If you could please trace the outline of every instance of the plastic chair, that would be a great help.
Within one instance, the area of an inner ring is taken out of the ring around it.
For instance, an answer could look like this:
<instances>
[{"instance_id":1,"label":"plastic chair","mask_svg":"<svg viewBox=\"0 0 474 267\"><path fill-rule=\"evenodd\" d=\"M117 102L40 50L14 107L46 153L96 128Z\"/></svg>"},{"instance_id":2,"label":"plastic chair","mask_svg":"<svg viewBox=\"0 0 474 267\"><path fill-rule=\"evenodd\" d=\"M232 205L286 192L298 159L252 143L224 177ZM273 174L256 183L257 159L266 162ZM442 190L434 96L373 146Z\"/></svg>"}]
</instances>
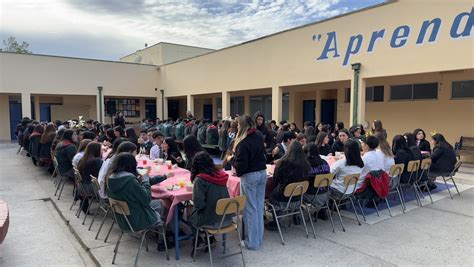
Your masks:
<instances>
[{"instance_id":1,"label":"plastic chair","mask_svg":"<svg viewBox=\"0 0 474 267\"><path fill-rule=\"evenodd\" d=\"M245 266L245 262L241 242L241 236L239 228L239 223L240 221L239 216L242 212L245 206L246 202L246 196L238 196L234 198L226 198L218 200L215 211L217 215L222 216L220 223L218 228L214 228L206 226L199 227L196 232L195 240L193 258L193 262L196 257L196 253L198 249L208 248L211 266L213 266L213 262L211 246L210 239L211 236L222 235L222 242L223 254L225 254L226 244L226 235L231 232L236 231L238 237L239 243L240 253L235 253L227 256L227 257L232 256L237 254L241 254L242 258L243 265ZM198 236L200 232L204 232L206 234L207 244L198 248ZM229 226L222 225L227 217L227 216L237 216L236 223L232 222Z\"/></svg>"},{"instance_id":2,"label":"plastic chair","mask_svg":"<svg viewBox=\"0 0 474 267\"><path fill-rule=\"evenodd\" d=\"M137 266L138 261L140 253L142 246L145 241L146 250L148 251L148 244L146 240L146 235L150 232L160 235L161 234L164 240L165 249L167 258L169 261L169 256L165 232L165 228L160 226L154 225L144 229L138 230L133 229L127 216L131 215L127 202L113 199L109 197L108 199L116 222L117 218L117 214L123 216L130 230L124 229L120 225L121 232L117 241L116 245L114 249L114 254L112 264L115 264L115 261L120 243L120 240L125 232L131 236L141 236L141 240L135 260L134 266Z\"/></svg>"},{"instance_id":3,"label":"plastic chair","mask_svg":"<svg viewBox=\"0 0 474 267\"><path fill-rule=\"evenodd\" d=\"M421 172L416 181L414 185L416 189L423 198L424 198L424 193L423 195L422 187L426 188L432 204L433 204L433 201L431 193L429 189L428 188L428 179L424 181L421 181L425 173L427 178L428 176L432 161L430 158L426 158L421 161L421 163L420 168ZM421 202L420 200L420 205L422 205Z\"/></svg>"},{"instance_id":4,"label":"plastic chair","mask_svg":"<svg viewBox=\"0 0 474 267\"><path fill-rule=\"evenodd\" d=\"M453 197L448 186L447 181L452 180L453 184L454 185L458 195L460 196L460 193L456 184L454 178L455 173L458 171L462 164L462 161L457 161L454 168L452 172L447 175L441 175L442 178L450 195L451 199L453 199Z\"/></svg>"},{"instance_id":5,"label":"plastic chair","mask_svg":"<svg viewBox=\"0 0 474 267\"><path fill-rule=\"evenodd\" d=\"M359 225L361 225L353 200L355 197L356 190L356 186L360 176L360 174L352 174L354 175L349 175L345 177L344 176L344 181L345 189L341 197L339 198L330 195L330 200L332 200L336 209L343 230L345 233L345 229L339 209L340 206L345 205L346 201L346 200L350 200L352 206L357 220ZM354 189L351 193L347 193L349 187L352 187L353 185ZM361 210L363 209L359 206ZM332 208L331 213L333 210Z\"/></svg>"},{"instance_id":6,"label":"plastic chair","mask_svg":"<svg viewBox=\"0 0 474 267\"><path fill-rule=\"evenodd\" d=\"M285 188L283 195L288 198L288 202L286 204L284 208L276 207L269 201L265 202L273 214L281 239L282 245L286 245L285 244L278 219L288 217L295 215L300 215L302 219L305 228L307 239L309 236L308 231L304 217L302 209L303 201L303 195L307 190L310 182L306 181L288 184ZM292 202L293 197L298 197L300 198L297 202ZM281 215L277 215L277 211L281 213Z\"/></svg>"},{"instance_id":7,"label":"plastic chair","mask_svg":"<svg viewBox=\"0 0 474 267\"><path fill-rule=\"evenodd\" d=\"M60 200L64 186L67 180L67 177L60 172L58 166L58 162L56 158L54 158L53 163L54 164L57 171L56 186L56 190L54 196L56 196L59 189L59 194L57 200Z\"/></svg>"},{"instance_id":8,"label":"plastic chair","mask_svg":"<svg viewBox=\"0 0 474 267\"><path fill-rule=\"evenodd\" d=\"M101 223L97 233L95 239L97 239L99 235L105 221L110 211L110 206L106 201L106 199L101 198L99 193L100 185L99 185L97 177L90 175L92 184L94 189L95 198L99 203L99 207L98 207L90 224L88 230L90 231L93 224L96 218L99 213L100 212L104 213L104 215Z\"/></svg>"},{"instance_id":9,"label":"plastic chair","mask_svg":"<svg viewBox=\"0 0 474 267\"><path fill-rule=\"evenodd\" d=\"M312 227L314 237L316 240L316 234L312 217L310 212L310 208L315 208L317 209L315 217L315 222L317 221L318 215L321 210L325 209L329 209L329 192L331 183L334 178L335 174L328 173L330 174L324 174L316 175L315 177L313 186L317 189L315 194L313 198L310 202L304 201L310 222ZM313 204L317 203L319 192L325 189L326 190L327 198L323 205L319 207ZM333 220L331 212L328 212L330 219L333 231L335 234L335 229Z\"/></svg>"},{"instance_id":10,"label":"plastic chair","mask_svg":"<svg viewBox=\"0 0 474 267\"><path fill-rule=\"evenodd\" d=\"M400 204L402 208L402 212L405 213L406 208L402 196L400 192L400 177L403 172L405 165L403 164L396 164L391 167L389 171L389 175L391 179L390 187L388 195L385 199L390 216L393 217L392 214L390 206L388 201L388 197L392 194L397 193L400 201Z\"/></svg>"}]
</instances>

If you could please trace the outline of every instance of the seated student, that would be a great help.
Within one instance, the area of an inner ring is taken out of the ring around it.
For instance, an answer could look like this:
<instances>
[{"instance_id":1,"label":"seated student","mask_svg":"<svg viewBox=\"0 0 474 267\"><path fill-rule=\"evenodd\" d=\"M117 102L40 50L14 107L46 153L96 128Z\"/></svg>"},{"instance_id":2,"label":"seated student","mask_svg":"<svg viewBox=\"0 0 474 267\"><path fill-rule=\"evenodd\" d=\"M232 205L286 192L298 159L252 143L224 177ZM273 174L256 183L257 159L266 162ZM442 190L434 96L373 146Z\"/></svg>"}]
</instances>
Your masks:
<instances>
[{"instance_id":1,"label":"seated student","mask_svg":"<svg viewBox=\"0 0 474 267\"><path fill-rule=\"evenodd\" d=\"M84 131L82 134L82 140L85 139L89 139L93 141L96 141L97 137L96 133L91 131Z\"/></svg>"},{"instance_id":2,"label":"seated student","mask_svg":"<svg viewBox=\"0 0 474 267\"><path fill-rule=\"evenodd\" d=\"M132 127L129 127L125 129L125 136L128 140L129 141L133 143L138 147L139 147L138 141L138 137L135 131Z\"/></svg>"},{"instance_id":3,"label":"seated student","mask_svg":"<svg viewBox=\"0 0 474 267\"><path fill-rule=\"evenodd\" d=\"M283 136L285 132L289 131L289 125L286 121L282 121L280 122L281 126L278 130L277 135L276 133L275 140L276 144L280 144L283 140Z\"/></svg>"},{"instance_id":4,"label":"seated student","mask_svg":"<svg viewBox=\"0 0 474 267\"><path fill-rule=\"evenodd\" d=\"M416 143L416 138L414 134L410 133L405 133L404 136L407 142L407 145L412 152L413 155L415 160L421 160L422 158L421 150L419 148Z\"/></svg>"},{"instance_id":5,"label":"seated student","mask_svg":"<svg viewBox=\"0 0 474 267\"><path fill-rule=\"evenodd\" d=\"M41 137L44 132L44 127L39 124L34 127L34 129L32 133L29 137L29 150L28 148L29 153L34 165L36 166L38 161L39 161L39 157L41 142L40 144Z\"/></svg>"},{"instance_id":6,"label":"seated student","mask_svg":"<svg viewBox=\"0 0 474 267\"><path fill-rule=\"evenodd\" d=\"M297 141L304 147L308 142L308 138L305 134L301 133L299 133L296 138Z\"/></svg>"},{"instance_id":7,"label":"seated student","mask_svg":"<svg viewBox=\"0 0 474 267\"><path fill-rule=\"evenodd\" d=\"M378 132L381 132L387 139L387 133L385 129L383 128L382 123L380 120L374 120L372 123L372 134L374 134Z\"/></svg>"},{"instance_id":8,"label":"seated student","mask_svg":"<svg viewBox=\"0 0 474 267\"><path fill-rule=\"evenodd\" d=\"M405 167L400 179L401 184L402 183L408 183L410 178L410 174L407 170L408 166L408 162L413 160L415 159L412 152L411 151L408 146L405 138L401 135L397 135L393 137L392 149L393 153L395 156L394 161L395 159L395 164L405 164ZM413 182L415 178L413 176L411 182Z\"/></svg>"},{"instance_id":9,"label":"seated student","mask_svg":"<svg viewBox=\"0 0 474 267\"><path fill-rule=\"evenodd\" d=\"M156 159L163 158L163 152L161 147L164 138L162 133L158 131L157 131L153 133L153 138L154 144L152 148L150 150L150 159L152 160Z\"/></svg>"},{"instance_id":10,"label":"seated student","mask_svg":"<svg viewBox=\"0 0 474 267\"><path fill-rule=\"evenodd\" d=\"M84 139L80 141L77 151L72 160L72 165L73 167L77 167L80 160L83 156L85 152L85 150L87 146L93 140L88 139Z\"/></svg>"},{"instance_id":11,"label":"seated student","mask_svg":"<svg viewBox=\"0 0 474 267\"><path fill-rule=\"evenodd\" d=\"M287 185L292 183L306 181L308 180L310 165L308 161L301 145L299 142L291 142L286 153L284 155L278 162L275 167L273 178L273 180L275 187L272 191L270 199L272 204L284 207L287 203L289 198L283 195L284 191ZM277 229L275 219L274 217L272 222L264 226L266 228L272 231ZM299 197L294 197L290 200L293 202L300 201Z\"/></svg>"},{"instance_id":12,"label":"seated student","mask_svg":"<svg viewBox=\"0 0 474 267\"><path fill-rule=\"evenodd\" d=\"M177 162L184 162L184 168L191 171L192 161L195 155L199 152L204 151L204 150L201 145L198 141L196 137L193 135L187 135L183 140L183 148L186 160L185 160L181 158L177 158Z\"/></svg>"},{"instance_id":13,"label":"seated student","mask_svg":"<svg viewBox=\"0 0 474 267\"><path fill-rule=\"evenodd\" d=\"M308 175L309 187L307 191L304 195L304 201L318 207L324 206L328 197L328 192L325 190L320 190L318 196L315 200L316 203L312 203L315 195L318 189L314 187L314 180L316 175L325 174L330 173L330 166L325 160L320 157L319 152L317 147L315 143L310 143L305 146L303 150L307 157L307 159L310 165L309 173ZM327 220L327 214L326 210L318 212L318 218L325 220Z\"/></svg>"},{"instance_id":14,"label":"seated student","mask_svg":"<svg viewBox=\"0 0 474 267\"><path fill-rule=\"evenodd\" d=\"M109 124L104 124L99 127L100 130L98 136L98 140L99 142L103 142L107 140L107 130L111 128L111 125Z\"/></svg>"},{"instance_id":15,"label":"seated student","mask_svg":"<svg viewBox=\"0 0 474 267\"><path fill-rule=\"evenodd\" d=\"M224 170L229 171L227 170L232 170L232 160L234 152L233 149L234 144L234 140L232 140L228 148L225 152L225 154L223 158L222 167Z\"/></svg>"},{"instance_id":16,"label":"seated student","mask_svg":"<svg viewBox=\"0 0 474 267\"><path fill-rule=\"evenodd\" d=\"M344 178L348 175L359 174L359 176L362 171L363 166L364 168L364 163L360 155L360 150L358 142L353 140L348 140L344 145L344 152L345 158L336 161L331 167L331 173L336 174L331 185L330 195L336 198L341 198L343 195L346 189L344 182ZM347 189L346 194L350 194L354 191L358 189L359 182L357 185Z\"/></svg>"},{"instance_id":17,"label":"seated student","mask_svg":"<svg viewBox=\"0 0 474 267\"><path fill-rule=\"evenodd\" d=\"M206 142L207 127L208 125L207 120L203 120L199 126L198 129L197 136L198 140L201 144L205 144Z\"/></svg>"},{"instance_id":18,"label":"seated student","mask_svg":"<svg viewBox=\"0 0 474 267\"><path fill-rule=\"evenodd\" d=\"M180 167L184 167L184 162L182 161L178 162L178 159L183 157L182 156L178 149L178 148L174 139L170 137L167 138L166 137L164 141L162 144L163 153L165 161L166 160L170 160L174 166L174 164L176 164Z\"/></svg>"},{"instance_id":19,"label":"seated student","mask_svg":"<svg viewBox=\"0 0 474 267\"><path fill-rule=\"evenodd\" d=\"M229 198L228 190L226 185L229 175L222 170L219 170L214 164L213 160L207 152L201 151L194 156L191 169L191 180L194 184L193 189L193 209L191 215L190 220L194 228L198 228L202 226L219 227L222 217L215 213L217 201L224 198ZM232 217L227 215L226 221L222 226L224 227L228 225L232 222Z\"/></svg>"},{"instance_id":20,"label":"seated student","mask_svg":"<svg viewBox=\"0 0 474 267\"><path fill-rule=\"evenodd\" d=\"M319 154L323 156L328 156L331 152L331 148L329 144L329 134L323 131L317 134L315 142L317 147L319 151Z\"/></svg>"},{"instance_id":21,"label":"seated student","mask_svg":"<svg viewBox=\"0 0 474 267\"><path fill-rule=\"evenodd\" d=\"M303 133L309 138L313 136L315 136L315 130L311 123L312 122L306 121L304 124L304 128Z\"/></svg>"},{"instance_id":22,"label":"seated student","mask_svg":"<svg viewBox=\"0 0 474 267\"><path fill-rule=\"evenodd\" d=\"M217 127L218 121L215 121L211 124L210 124L206 130L206 143L210 145L218 145L219 136Z\"/></svg>"},{"instance_id":23,"label":"seated student","mask_svg":"<svg viewBox=\"0 0 474 267\"><path fill-rule=\"evenodd\" d=\"M55 154L58 164L58 169L59 173L65 176L70 178L74 178L74 173L73 169L72 160L77 151L75 143L79 140L74 130L69 129L64 132L62 136L62 141L57 145L55 150Z\"/></svg>"},{"instance_id":24,"label":"seated student","mask_svg":"<svg viewBox=\"0 0 474 267\"><path fill-rule=\"evenodd\" d=\"M94 196L94 190L91 179L90 175L97 177L100 169L103 163L101 155L102 149L102 144L93 141L88 143L83 156L78 163L77 168L81 175L82 181L79 185L81 190L79 192L90 196ZM80 195L82 211L87 212L89 204L88 202L88 198L84 198L84 197Z\"/></svg>"},{"instance_id":25,"label":"seated student","mask_svg":"<svg viewBox=\"0 0 474 267\"><path fill-rule=\"evenodd\" d=\"M107 198L107 195L105 191L106 176L108 172L111 165L111 163L113 159L117 153L118 148L120 144L127 141L127 139L123 138L117 138L112 145L111 151L103 163L100 169L98 174L99 190L99 194L103 199Z\"/></svg>"},{"instance_id":26,"label":"seated student","mask_svg":"<svg viewBox=\"0 0 474 267\"><path fill-rule=\"evenodd\" d=\"M338 134L337 139L333 144L331 150L332 155L335 156L336 154L336 152L344 152L344 145L347 141L349 138L350 134L348 130L344 128L337 130Z\"/></svg>"},{"instance_id":27,"label":"seated student","mask_svg":"<svg viewBox=\"0 0 474 267\"><path fill-rule=\"evenodd\" d=\"M294 132L286 131L285 133L284 131L282 142L276 145L272 152L272 156L271 159L273 163L282 158L287 152L291 143L296 139L296 136Z\"/></svg>"},{"instance_id":28,"label":"seated student","mask_svg":"<svg viewBox=\"0 0 474 267\"><path fill-rule=\"evenodd\" d=\"M111 144L115 143L113 142L118 138L115 135L115 133L113 129L114 128L110 128L106 130L106 141L110 143Z\"/></svg>"},{"instance_id":29,"label":"seated student","mask_svg":"<svg viewBox=\"0 0 474 267\"><path fill-rule=\"evenodd\" d=\"M434 182L437 177L443 175L447 175L451 173L454 169L455 165L457 161L455 153L452 145L447 142L442 134L438 133L432 136L433 148L433 152L431 155L432 163L429 174L430 178L429 186L431 190L437 187Z\"/></svg>"},{"instance_id":30,"label":"seated student","mask_svg":"<svg viewBox=\"0 0 474 267\"><path fill-rule=\"evenodd\" d=\"M140 146L140 154L142 154L149 155L150 153L151 148L153 147L153 143L148 137L148 135L147 130L141 130L140 132L140 136L138 140L138 142ZM152 136L152 131L151 133L151 138Z\"/></svg>"},{"instance_id":31,"label":"seated student","mask_svg":"<svg viewBox=\"0 0 474 267\"><path fill-rule=\"evenodd\" d=\"M365 141L362 143L362 147L364 154L362 158L364 165L363 169L362 169L360 177L357 184L357 189L361 187L363 184L367 175L373 171L379 171L384 169L383 161L377 155L376 150L379 145L378 138L372 135L367 137Z\"/></svg>"},{"instance_id":32,"label":"seated student","mask_svg":"<svg viewBox=\"0 0 474 267\"><path fill-rule=\"evenodd\" d=\"M294 133L296 136L299 132L300 134L300 131L296 124L297 123L291 122L293 123L290 123L289 127L289 131Z\"/></svg>"},{"instance_id":33,"label":"seated student","mask_svg":"<svg viewBox=\"0 0 474 267\"><path fill-rule=\"evenodd\" d=\"M427 141L425 131L419 128L418 129L414 129L416 130L412 133L416 136L416 142L417 146L421 149L419 150L429 152L431 153L431 149L430 142Z\"/></svg>"},{"instance_id":34,"label":"seated student","mask_svg":"<svg viewBox=\"0 0 474 267\"><path fill-rule=\"evenodd\" d=\"M113 129L115 137L118 138L122 137L126 137L125 134L125 132L123 128L121 127L123 126L115 126Z\"/></svg>"},{"instance_id":35,"label":"seated student","mask_svg":"<svg viewBox=\"0 0 474 267\"><path fill-rule=\"evenodd\" d=\"M134 156L129 153L120 153L115 156L107 176L106 185L106 192L110 198L127 202L131 214L127 217L133 230L139 230L154 226L159 226L163 225L163 220L164 216L163 207L161 200L152 200L151 195L151 186L149 180L148 172L142 176L137 173L137 163ZM122 229L130 229L123 216L118 215L116 221Z\"/></svg>"},{"instance_id":36,"label":"seated student","mask_svg":"<svg viewBox=\"0 0 474 267\"><path fill-rule=\"evenodd\" d=\"M378 139L379 145L378 149L376 150L376 154L380 161L383 162L383 169L387 174L390 172L390 168L395 164L394 156L392 150L389 145L383 134L379 132L373 135Z\"/></svg>"},{"instance_id":37,"label":"seated student","mask_svg":"<svg viewBox=\"0 0 474 267\"><path fill-rule=\"evenodd\" d=\"M54 170L52 162L51 154L51 150L52 144L56 136L56 130L54 124L50 123L46 126L46 127L44 132L41 137L40 143L41 145L40 147L39 158L41 162L50 166L50 169L47 170L52 173Z\"/></svg>"}]
</instances>

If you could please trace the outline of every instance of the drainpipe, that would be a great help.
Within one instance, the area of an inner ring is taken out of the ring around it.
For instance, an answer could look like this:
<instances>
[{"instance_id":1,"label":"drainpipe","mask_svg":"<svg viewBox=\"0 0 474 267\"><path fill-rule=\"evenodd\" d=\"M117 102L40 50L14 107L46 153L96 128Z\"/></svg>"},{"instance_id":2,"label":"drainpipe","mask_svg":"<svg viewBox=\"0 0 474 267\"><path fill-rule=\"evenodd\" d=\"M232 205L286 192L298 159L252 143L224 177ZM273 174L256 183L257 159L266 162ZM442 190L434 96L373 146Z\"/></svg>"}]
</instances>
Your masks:
<instances>
[{"instance_id":1,"label":"drainpipe","mask_svg":"<svg viewBox=\"0 0 474 267\"><path fill-rule=\"evenodd\" d=\"M103 117L103 113L104 107L103 109L102 92L103 88L104 87L100 86L96 89L98 89L99 107L99 116L98 120L101 124L102 123Z\"/></svg>"},{"instance_id":2,"label":"drainpipe","mask_svg":"<svg viewBox=\"0 0 474 267\"><path fill-rule=\"evenodd\" d=\"M161 96L162 100L162 118L160 119L164 120L165 119L164 116L164 89L160 89Z\"/></svg>"},{"instance_id":3,"label":"drainpipe","mask_svg":"<svg viewBox=\"0 0 474 267\"><path fill-rule=\"evenodd\" d=\"M352 125L353 125L357 124L358 112L359 101L358 97L359 87L359 77L361 65L361 63L355 63L351 65L354 72L354 82L353 99L354 103L353 104L353 110Z\"/></svg>"}]
</instances>

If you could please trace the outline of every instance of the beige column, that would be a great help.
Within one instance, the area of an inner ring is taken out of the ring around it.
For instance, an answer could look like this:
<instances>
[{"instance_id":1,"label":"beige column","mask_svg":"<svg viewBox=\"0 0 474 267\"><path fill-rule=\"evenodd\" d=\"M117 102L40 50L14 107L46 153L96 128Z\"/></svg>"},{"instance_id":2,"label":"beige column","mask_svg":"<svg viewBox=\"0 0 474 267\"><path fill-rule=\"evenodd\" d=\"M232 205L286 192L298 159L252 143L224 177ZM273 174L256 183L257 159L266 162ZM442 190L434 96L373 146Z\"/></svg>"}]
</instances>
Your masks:
<instances>
[{"instance_id":1,"label":"beige column","mask_svg":"<svg viewBox=\"0 0 474 267\"><path fill-rule=\"evenodd\" d=\"M100 92L98 92L96 96L96 117L97 121L102 122L104 122L105 111L105 107L104 94L103 89L99 89L102 91ZM141 103L140 104L141 106Z\"/></svg>"},{"instance_id":2,"label":"beige column","mask_svg":"<svg viewBox=\"0 0 474 267\"><path fill-rule=\"evenodd\" d=\"M248 93L244 95L244 113L248 115L253 116L253 114L250 114L250 96Z\"/></svg>"},{"instance_id":3,"label":"beige column","mask_svg":"<svg viewBox=\"0 0 474 267\"><path fill-rule=\"evenodd\" d=\"M272 120L274 120L278 123L281 120L282 116L282 89L278 86L273 86L272 89ZM290 115L290 117L292 112L291 108L289 111ZM290 101L291 103L291 98Z\"/></svg>"},{"instance_id":4,"label":"beige column","mask_svg":"<svg viewBox=\"0 0 474 267\"><path fill-rule=\"evenodd\" d=\"M161 102L161 98L162 97L158 96L156 98L156 117L160 118L164 117L162 115Z\"/></svg>"},{"instance_id":5,"label":"beige column","mask_svg":"<svg viewBox=\"0 0 474 267\"><path fill-rule=\"evenodd\" d=\"M296 116L298 116L296 113L296 98L297 96L295 91L294 93L293 89L289 89L293 91L291 91L289 93L289 108L288 121L291 122L295 122L296 120ZM275 120L277 121L278 124L279 122L279 120Z\"/></svg>"},{"instance_id":6,"label":"beige column","mask_svg":"<svg viewBox=\"0 0 474 267\"><path fill-rule=\"evenodd\" d=\"M187 111L191 111L194 117L196 115L194 111L194 96L192 95L187 95Z\"/></svg>"},{"instance_id":7,"label":"beige column","mask_svg":"<svg viewBox=\"0 0 474 267\"><path fill-rule=\"evenodd\" d=\"M9 95L5 94L0 94L0 123L3 127L0 127L0 140L11 140L10 129L10 120L9 113L10 115L9 100Z\"/></svg>"},{"instance_id":8,"label":"beige column","mask_svg":"<svg viewBox=\"0 0 474 267\"><path fill-rule=\"evenodd\" d=\"M230 117L230 96L229 92L225 91L223 91L222 94L222 119Z\"/></svg>"},{"instance_id":9,"label":"beige column","mask_svg":"<svg viewBox=\"0 0 474 267\"><path fill-rule=\"evenodd\" d=\"M40 110L40 97L38 96L33 96L34 102L35 118L33 118L37 121L40 121L41 117Z\"/></svg>"},{"instance_id":10,"label":"beige column","mask_svg":"<svg viewBox=\"0 0 474 267\"><path fill-rule=\"evenodd\" d=\"M353 125L355 123L363 123L365 120L365 89L366 85L365 79L362 78L362 75L359 75L359 77L356 81L353 76L351 79L351 91L350 114L350 125ZM356 83L358 88L357 93L357 97L355 93L355 87Z\"/></svg>"},{"instance_id":11,"label":"beige column","mask_svg":"<svg viewBox=\"0 0 474 267\"><path fill-rule=\"evenodd\" d=\"M213 120L217 120L218 116L216 115L218 115L217 108L217 96L212 96L212 112Z\"/></svg>"},{"instance_id":12,"label":"beige column","mask_svg":"<svg viewBox=\"0 0 474 267\"><path fill-rule=\"evenodd\" d=\"M157 106L157 111L156 113L158 118L162 119L162 120L166 118L165 116L167 112L164 102L165 104L165 102L162 96L161 90L158 90L157 93L156 104L157 102L156 108Z\"/></svg>"},{"instance_id":13,"label":"beige column","mask_svg":"<svg viewBox=\"0 0 474 267\"><path fill-rule=\"evenodd\" d=\"M31 94L28 92L24 92L22 93L21 94L22 112L22 116L31 118L32 117L31 110Z\"/></svg>"}]
</instances>

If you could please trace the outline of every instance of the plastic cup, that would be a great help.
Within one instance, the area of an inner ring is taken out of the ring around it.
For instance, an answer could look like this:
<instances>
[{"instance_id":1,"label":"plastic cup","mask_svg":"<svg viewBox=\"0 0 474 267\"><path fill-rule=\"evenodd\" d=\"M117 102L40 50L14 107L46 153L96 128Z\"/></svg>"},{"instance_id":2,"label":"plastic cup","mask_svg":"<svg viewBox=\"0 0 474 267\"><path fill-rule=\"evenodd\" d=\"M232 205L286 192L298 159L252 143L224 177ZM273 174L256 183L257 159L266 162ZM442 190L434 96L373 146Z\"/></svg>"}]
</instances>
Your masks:
<instances>
[{"instance_id":1,"label":"plastic cup","mask_svg":"<svg viewBox=\"0 0 474 267\"><path fill-rule=\"evenodd\" d=\"M146 165L147 163L147 159L143 159L142 161L143 165Z\"/></svg>"}]
</instances>

